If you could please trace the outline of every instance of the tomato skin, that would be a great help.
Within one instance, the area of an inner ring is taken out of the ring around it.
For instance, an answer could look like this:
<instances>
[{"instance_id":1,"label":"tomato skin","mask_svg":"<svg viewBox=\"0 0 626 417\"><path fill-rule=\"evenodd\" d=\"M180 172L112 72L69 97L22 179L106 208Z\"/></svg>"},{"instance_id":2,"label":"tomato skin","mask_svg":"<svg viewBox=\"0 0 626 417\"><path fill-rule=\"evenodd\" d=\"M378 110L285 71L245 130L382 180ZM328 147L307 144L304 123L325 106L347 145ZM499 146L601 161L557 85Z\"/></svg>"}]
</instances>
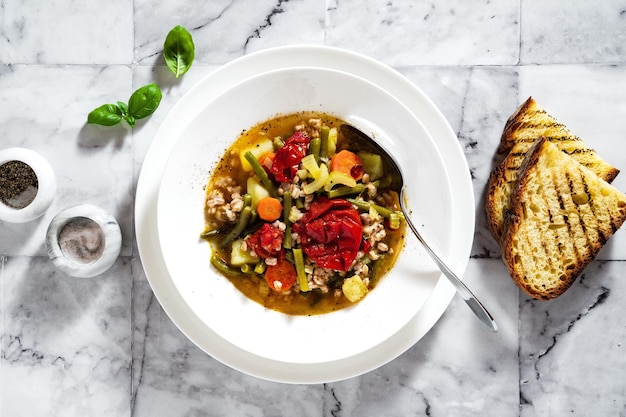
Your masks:
<instances>
[{"instance_id":1,"label":"tomato skin","mask_svg":"<svg viewBox=\"0 0 626 417\"><path fill-rule=\"evenodd\" d=\"M306 156L310 142L310 138L302 131L297 131L286 140L284 146L277 150L273 160L270 172L274 177L277 182L291 182L295 176L302 158Z\"/></svg>"},{"instance_id":2,"label":"tomato skin","mask_svg":"<svg viewBox=\"0 0 626 417\"><path fill-rule=\"evenodd\" d=\"M318 197L313 202L309 210L298 223L294 223L294 231L300 235L303 250L307 256L314 260L317 265L339 271L347 271L352 265L362 244L362 222L358 211L346 199L329 199L325 197Z\"/></svg>"},{"instance_id":3,"label":"tomato skin","mask_svg":"<svg viewBox=\"0 0 626 417\"><path fill-rule=\"evenodd\" d=\"M276 265L268 265L265 272L265 279L270 288L275 291L282 292L291 289L297 280L297 274L295 266L283 257L282 259L278 259Z\"/></svg>"}]
</instances>

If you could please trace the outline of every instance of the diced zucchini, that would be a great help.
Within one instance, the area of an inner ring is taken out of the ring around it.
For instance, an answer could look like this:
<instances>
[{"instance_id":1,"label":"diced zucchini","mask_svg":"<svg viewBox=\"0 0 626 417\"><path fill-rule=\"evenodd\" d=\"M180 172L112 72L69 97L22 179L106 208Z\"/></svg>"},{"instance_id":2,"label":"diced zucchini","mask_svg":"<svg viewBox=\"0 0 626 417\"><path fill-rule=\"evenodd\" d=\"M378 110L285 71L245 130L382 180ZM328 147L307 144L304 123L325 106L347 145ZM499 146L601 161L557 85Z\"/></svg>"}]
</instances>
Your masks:
<instances>
[{"instance_id":1,"label":"diced zucchini","mask_svg":"<svg viewBox=\"0 0 626 417\"><path fill-rule=\"evenodd\" d=\"M251 255L249 251L244 251L242 248L243 239L237 239L232 243L231 248L231 260L230 264L233 266L240 266L248 264L256 264L258 261L258 259Z\"/></svg>"},{"instance_id":2,"label":"diced zucchini","mask_svg":"<svg viewBox=\"0 0 626 417\"><path fill-rule=\"evenodd\" d=\"M371 181L374 181L382 177L384 174L382 159L380 155L373 153L364 151L358 152L358 154L362 161L364 170L369 176Z\"/></svg>"},{"instance_id":3,"label":"diced zucchini","mask_svg":"<svg viewBox=\"0 0 626 417\"><path fill-rule=\"evenodd\" d=\"M268 139L263 140L258 142L253 145L243 149L239 152L242 168L246 171L252 171L252 167L244 156L244 154L249 150L258 160L264 155L270 152L274 152L274 146L272 140Z\"/></svg>"},{"instance_id":4,"label":"diced zucchini","mask_svg":"<svg viewBox=\"0 0 626 417\"><path fill-rule=\"evenodd\" d=\"M251 195L252 199L251 206L255 210L258 204L261 199L265 197L270 196L270 194L267 190L256 177L249 177L247 181L247 193Z\"/></svg>"},{"instance_id":5,"label":"diced zucchini","mask_svg":"<svg viewBox=\"0 0 626 417\"><path fill-rule=\"evenodd\" d=\"M351 277L346 279L345 279L342 285L342 291L347 299L351 302L355 302L359 300L365 296L368 291L367 287L358 274Z\"/></svg>"}]
</instances>

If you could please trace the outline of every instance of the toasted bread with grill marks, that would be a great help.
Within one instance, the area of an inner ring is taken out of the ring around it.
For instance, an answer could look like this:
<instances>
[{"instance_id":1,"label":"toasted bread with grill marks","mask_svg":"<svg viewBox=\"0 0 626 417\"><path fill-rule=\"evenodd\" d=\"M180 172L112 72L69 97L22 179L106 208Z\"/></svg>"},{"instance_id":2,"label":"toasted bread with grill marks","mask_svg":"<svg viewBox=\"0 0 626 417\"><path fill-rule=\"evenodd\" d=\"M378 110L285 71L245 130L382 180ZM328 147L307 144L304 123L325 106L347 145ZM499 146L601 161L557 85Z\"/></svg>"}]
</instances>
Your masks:
<instances>
[{"instance_id":1,"label":"toasted bread with grill marks","mask_svg":"<svg viewBox=\"0 0 626 417\"><path fill-rule=\"evenodd\" d=\"M519 177L512 190L510 209L506 212L501 245L502 257L515 283L527 294L537 299L553 299L569 288L576 278L593 259L607 241L622 225L626 219L626 195L565 153L545 138L541 138L529 149L520 168Z\"/></svg>"},{"instance_id":2,"label":"toasted bread with grill marks","mask_svg":"<svg viewBox=\"0 0 626 417\"><path fill-rule=\"evenodd\" d=\"M567 127L558 121L539 106L533 98L529 97L507 121L502 135L498 152L508 152L506 158L492 171L488 181L486 206L488 227L495 239L499 241L502 234L503 214L508 208L511 189L517 178L519 169L526 153L536 140L542 137L555 144L560 149L594 172L607 182L611 182L620 171L602 159L594 150L589 148L580 138L571 133Z\"/></svg>"}]
</instances>

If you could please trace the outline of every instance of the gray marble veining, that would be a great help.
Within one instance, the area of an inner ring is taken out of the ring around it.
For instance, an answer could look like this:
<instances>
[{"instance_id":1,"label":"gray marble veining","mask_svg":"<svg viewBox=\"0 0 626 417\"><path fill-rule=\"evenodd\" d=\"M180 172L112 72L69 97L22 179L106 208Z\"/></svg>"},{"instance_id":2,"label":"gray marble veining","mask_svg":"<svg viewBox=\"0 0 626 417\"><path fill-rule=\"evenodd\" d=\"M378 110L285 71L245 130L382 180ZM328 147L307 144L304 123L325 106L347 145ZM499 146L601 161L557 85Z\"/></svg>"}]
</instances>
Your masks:
<instances>
[{"instance_id":1,"label":"gray marble veining","mask_svg":"<svg viewBox=\"0 0 626 417\"><path fill-rule=\"evenodd\" d=\"M20 225L0 222L0 416L270 416L293 415L334 417L357 416L626 416L626 298L626 234L621 229L568 292L550 303L531 300L513 286L486 226L483 212L485 184L497 158L495 152L504 123L520 102L531 95L614 165L626 171L626 48L626 6L618 0L564 3L557 0L531 0L490 2L383 0L312 0L126 1L94 2L5 0L0 2L0 147L22 146L34 149L51 161L58 178L58 195L49 211L36 221ZM288 44L328 45L360 52L394 67L428 94L449 121L466 156L474 187L476 230L465 280L499 321L500 333L491 334L467 312L462 300L455 298L432 331L400 357L369 373L343 381L316 385L287 385L258 379L233 370L204 353L183 335L164 312L146 280L134 239L134 195L141 166L154 134L176 101L205 75L233 59L261 49ZM56 270L45 253L45 230L56 212L79 203L92 203L110 212L120 223L123 244L120 258L109 271L92 280L73 279ZM122 125L109 129L85 124L87 112L101 103L127 100L134 89L153 80L161 85L165 97L156 113L132 130ZM184 78L172 80L163 64L161 52L165 33L177 23L189 28L196 44L196 62ZM626 191L626 173L613 182Z\"/></svg>"}]
</instances>

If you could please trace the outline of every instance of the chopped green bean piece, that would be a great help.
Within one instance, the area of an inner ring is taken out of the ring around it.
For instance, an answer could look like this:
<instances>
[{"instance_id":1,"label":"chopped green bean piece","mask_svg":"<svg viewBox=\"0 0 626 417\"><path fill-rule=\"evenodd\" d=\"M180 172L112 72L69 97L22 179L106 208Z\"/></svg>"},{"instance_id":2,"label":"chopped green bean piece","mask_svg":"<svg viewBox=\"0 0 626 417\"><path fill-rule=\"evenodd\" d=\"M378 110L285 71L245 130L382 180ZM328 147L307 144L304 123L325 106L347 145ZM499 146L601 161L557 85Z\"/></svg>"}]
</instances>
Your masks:
<instances>
[{"instance_id":1,"label":"chopped green bean piece","mask_svg":"<svg viewBox=\"0 0 626 417\"><path fill-rule=\"evenodd\" d=\"M263 261L261 261L257 263L254 268L254 272L258 274L262 274L265 272L266 268L266 263Z\"/></svg>"},{"instance_id":2,"label":"chopped green bean piece","mask_svg":"<svg viewBox=\"0 0 626 417\"><path fill-rule=\"evenodd\" d=\"M240 236L249 223L252 216L252 208L249 206L245 206L241 212L237 221L234 227L231 231L220 244L220 248L225 248L236 239Z\"/></svg>"},{"instance_id":3,"label":"chopped green bean piece","mask_svg":"<svg viewBox=\"0 0 626 417\"><path fill-rule=\"evenodd\" d=\"M384 256L385 255L381 256L375 261L371 267L370 282L372 286L375 286L378 282L381 277L382 271L381 270L383 263Z\"/></svg>"},{"instance_id":4,"label":"chopped green bean piece","mask_svg":"<svg viewBox=\"0 0 626 417\"><path fill-rule=\"evenodd\" d=\"M320 133L320 146L319 157L322 158L327 158L328 156L329 144L328 144L330 128L327 126L322 126Z\"/></svg>"},{"instance_id":5,"label":"chopped green bean piece","mask_svg":"<svg viewBox=\"0 0 626 417\"><path fill-rule=\"evenodd\" d=\"M292 245L291 221L289 220L289 216L291 211L292 205L292 199L290 191L285 191L283 195L283 221L286 226L283 242L283 247L286 249L291 249Z\"/></svg>"},{"instance_id":6,"label":"chopped green bean piece","mask_svg":"<svg viewBox=\"0 0 626 417\"><path fill-rule=\"evenodd\" d=\"M400 226L401 218L400 214L396 212L392 212L389 217L389 227L394 230L398 229Z\"/></svg>"},{"instance_id":7,"label":"chopped green bean piece","mask_svg":"<svg viewBox=\"0 0 626 417\"><path fill-rule=\"evenodd\" d=\"M213 229L209 230L206 230L201 233L200 237L203 239L209 239L218 235L222 233L224 231L221 229Z\"/></svg>"},{"instance_id":8,"label":"chopped green bean piece","mask_svg":"<svg viewBox=\"0 0 626 417\"><path fill-rule=\"evenodd\" d=\"M333 189L328 192L328 197L333 198L345 196L350 195L359 194L365 190L366 186L362 183L358 183L355 187L345 186L341 186Z\"/></svg>"},{"instance_id":9,"label":"chopped green bean piece","mask_svg":"<svg viewBox=\"0 0 626 417\"><path fill-rule=\"evenodd\" d=\"M276 136L273 141L273 144L274 150L277 150L283 147L284 146L284 142L282 138L280 136Z\"/></svg>"},{"instance_id":10,"label":"chopped green bean piece","mask_svg":"<svg viewBox=\"0 0 626 417\"><path fill-rule=\"evenodd\" d=\"M249 264L245 264L241 266L240 269L242 273L247 274L251 273L252 271L253 270L251 265Z\"/></svg>"},{"instance_id":11,"label":"chopped green bean piece","mask_svg":"<svg viewBox=\"0 0 626 417\"><path fill-rule=\"evenodd\" d=\"M320 152L321 146L321 138L312 138L310 142L309 149L309 153L313 155L315 159L316 162L319 163Z\"/></svg>"},{"instance_id":12,"label":"chopped green bean piece","mask_svg":"<svg viewBox=\"0 0 626 417\"><path fill-rule=\"evenodd\" d=\"M350 198L346 199L352 203L352 204L356 205L359 210L368 212L372 206L381 216L389 219L393 212L399 219L403 219L405 217L399 212L395 211L383 206L378 205L374 203L360 199L354 199Z\"/></svg>"},{"instance_id":13,"label":"chopped green bean piece","mask_svg":"<svg viewBox=\"0 0 626 417\"><path fill-rule=\"evenodd\" d=\"M210 259L211 264L219 271L225 274L233 276L234 275L241 275L242 273L240 269L233 268L227 263L220 258L217 254L213 254Z\"/></svg>"},{"instance_id":14,"label":"chopped green bean piece","mask_svg":"<svg viewBox=\"0 0 626 417\"><path fill-rule=\"evenodd\" d=\"M304 265L304 259L302 249L298 248L293 249L293 254L297 275L299 285L302 292L306 292L310 291Z\"/></svg>"},{"instance_id":15,"label":"chopped green bean piece","mask_svg":"<svg viewBox=\"0 0 626 417\"><path fill-rule=\"evenodd\" d=\"M291 263L295 265L295 262L294 257L292 251L285 251L285 259L286 259Z\"/></svg>"},{"instance_id":16,"label":"chopped green bean piece","mask_svg":"<svg viewBox=\"0 0 626 417\"><path fill-rule=\"evenodd\" d=\"M246 151L244 155L245 159L249 162L253 170L259 177L261 181L271 196L277 198L278 194L276 189L273 183L269 177L267 173L258 160L251 151Z\"/></svg>"}]
</instances>

